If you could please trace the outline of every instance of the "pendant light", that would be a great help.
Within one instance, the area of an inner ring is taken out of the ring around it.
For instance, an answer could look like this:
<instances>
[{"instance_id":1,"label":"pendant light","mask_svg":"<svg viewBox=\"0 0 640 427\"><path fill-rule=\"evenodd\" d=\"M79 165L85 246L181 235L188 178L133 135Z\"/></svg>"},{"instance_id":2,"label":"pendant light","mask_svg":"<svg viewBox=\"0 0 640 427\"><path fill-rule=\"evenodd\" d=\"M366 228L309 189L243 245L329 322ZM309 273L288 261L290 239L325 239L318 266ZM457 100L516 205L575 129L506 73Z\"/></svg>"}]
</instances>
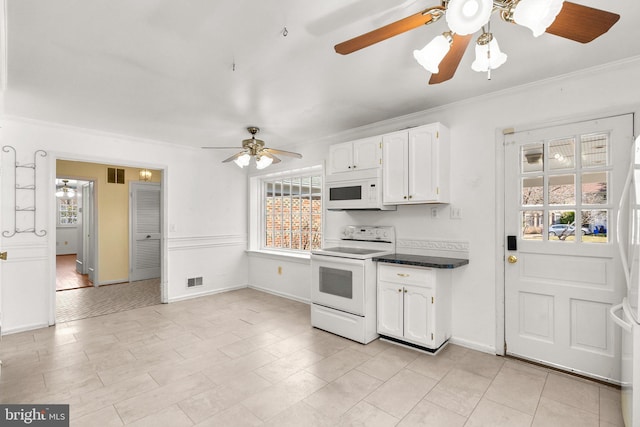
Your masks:
<instances>
[{"instance_id":1,"label":"pendant light","mask_svg":"<svg viewBox=\"0 0 640 427\"><path fill-rule=\"evenodd\" d=\"M67 185L69 181L69 180L65 179L63 181L62 179L63 185L63 186L58 188L55 194L57 198L68 199L73 198L75 195L75 190Z\"/></svg>"}]
</instances>

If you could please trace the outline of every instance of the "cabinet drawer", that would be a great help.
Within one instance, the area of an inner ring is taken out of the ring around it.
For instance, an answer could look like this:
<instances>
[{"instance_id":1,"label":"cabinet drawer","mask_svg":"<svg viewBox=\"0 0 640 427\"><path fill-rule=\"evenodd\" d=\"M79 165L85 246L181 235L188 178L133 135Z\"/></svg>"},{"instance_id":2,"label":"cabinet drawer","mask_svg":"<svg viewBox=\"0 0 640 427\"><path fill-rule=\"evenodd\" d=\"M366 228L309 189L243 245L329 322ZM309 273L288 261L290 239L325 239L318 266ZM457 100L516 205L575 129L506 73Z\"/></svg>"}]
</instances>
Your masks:
<instances>
[{"instance_id":1,"label":"cabinet drawer","mask_svg":"<svg viewBox=\"0 0 640 427\"><path fill-rule=\"evenodd\" d=\"M435 272L431 269L427 268L404 266L390 265L382 263L378 263L378 280L395 283L422 286L427 286L432 287L435 283Z\"/></svg>"}]
</instances>

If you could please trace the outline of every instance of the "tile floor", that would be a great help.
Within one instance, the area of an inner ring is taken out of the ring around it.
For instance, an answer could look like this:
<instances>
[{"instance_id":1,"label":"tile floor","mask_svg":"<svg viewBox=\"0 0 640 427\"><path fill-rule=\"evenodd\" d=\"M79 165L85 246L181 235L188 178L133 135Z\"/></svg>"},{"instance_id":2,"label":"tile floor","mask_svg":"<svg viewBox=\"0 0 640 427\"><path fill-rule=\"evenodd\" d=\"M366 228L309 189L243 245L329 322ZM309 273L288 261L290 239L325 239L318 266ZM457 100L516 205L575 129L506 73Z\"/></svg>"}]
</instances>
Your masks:
<instances>
[{"instance_id":1,"label":"tile floor","mask_svg":"<svg viewBox=\"0 0 640 427\"><path fill-rule=\"evenodd\" d=\"M59 324L55 327L5 336L0 346L0 356L4 363L0 378L0 403L70 403L71 426L282 426L622 426L619 393L617 389L512 360L450 345L435 357L376 340L365 346L310 327L309 306L250 289L246 289L165 305L159 305Z\"/></svg>"},{"instance_id":2,"label":"tile floor","mask_svg":"<svg viewBox=\"0 0 640 427\"><path fill-rule=\"evenodd\" d=\"M60 291L56 292L56 322L61 323L129 310L137 308L160 304L161 299L160 278L95 287L83 288Z\"/></svg>"}]
</instances>

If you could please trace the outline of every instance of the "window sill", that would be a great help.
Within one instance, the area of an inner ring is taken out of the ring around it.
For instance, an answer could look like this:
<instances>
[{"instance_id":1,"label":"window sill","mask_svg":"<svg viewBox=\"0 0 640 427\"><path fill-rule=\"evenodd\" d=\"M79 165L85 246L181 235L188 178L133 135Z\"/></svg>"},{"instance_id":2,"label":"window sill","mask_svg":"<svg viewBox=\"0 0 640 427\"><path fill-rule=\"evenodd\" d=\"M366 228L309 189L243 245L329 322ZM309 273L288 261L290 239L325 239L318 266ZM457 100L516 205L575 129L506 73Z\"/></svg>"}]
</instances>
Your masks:
<instances>
[{"instance_id":1,"label":"window sill","mask_svg":"<svg viewBox=\"0 0 640 427\"><path fill-rule=\"evenodd\" d=\"M310 261L310 253L293 253L280 251L258 250L247 250L246 253L251 257L257 257L290 261L291 262L296 262L304 264L308 264Z\"/></svg>"}]
</instances>

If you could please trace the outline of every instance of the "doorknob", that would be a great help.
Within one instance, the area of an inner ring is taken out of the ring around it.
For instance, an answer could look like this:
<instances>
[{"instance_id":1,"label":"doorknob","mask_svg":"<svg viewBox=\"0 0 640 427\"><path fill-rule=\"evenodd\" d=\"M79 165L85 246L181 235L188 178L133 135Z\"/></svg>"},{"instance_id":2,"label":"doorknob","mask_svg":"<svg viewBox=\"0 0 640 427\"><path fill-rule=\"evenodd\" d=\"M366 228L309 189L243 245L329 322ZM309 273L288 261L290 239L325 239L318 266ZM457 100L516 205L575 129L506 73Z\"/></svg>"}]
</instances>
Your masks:
<instances>
[{"instance_id":1,"label":"doorknob","mask_svg":"<svg viewBox=\"0 0 640 427\"><path fill-rule=\"evenodd\" d=\"M5 251L1 252L0 253L0 260L7 260L7 252Z\"/></svg>"},{"instance_id":2,"label":"doorknob","mask_svg":"<svg viewBox=\"0 0 640 427\"><path fill-rule=\"evenodd\" d=\"M513 264L517 262L518 260L518 258L516 256L512 255L510 255L507 259L509 263Z\"/></svg>"}]
</instances>

